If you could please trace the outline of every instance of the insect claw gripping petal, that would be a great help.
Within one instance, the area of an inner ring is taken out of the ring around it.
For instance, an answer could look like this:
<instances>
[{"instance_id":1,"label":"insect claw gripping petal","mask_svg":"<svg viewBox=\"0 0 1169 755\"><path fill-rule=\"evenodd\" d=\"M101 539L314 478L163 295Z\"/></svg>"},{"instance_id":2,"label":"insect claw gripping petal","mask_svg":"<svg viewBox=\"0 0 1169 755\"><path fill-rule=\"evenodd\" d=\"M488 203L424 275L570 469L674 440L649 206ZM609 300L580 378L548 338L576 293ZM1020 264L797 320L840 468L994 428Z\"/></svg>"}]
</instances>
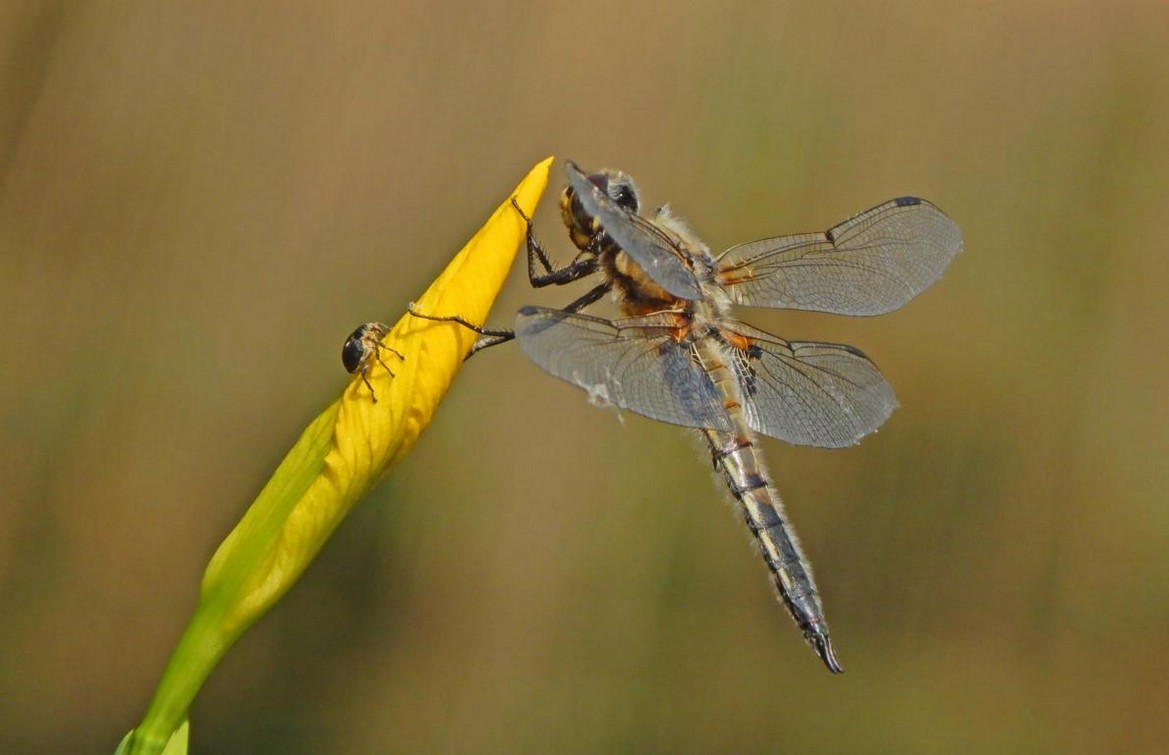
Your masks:
<instances>
[{"instance_id":1,"label":"insect claw gripping petal","mask_svg":"<svg viewBox=\"0 0 1169 755\"><path fill-rule=\"evenodd\" d=\"M520 207L517 197L513 196L510 201L511 206L515 209L522 219L527 225L530 234L530 232L532 221L531 217Z\"/></svg>"}]
</instances>

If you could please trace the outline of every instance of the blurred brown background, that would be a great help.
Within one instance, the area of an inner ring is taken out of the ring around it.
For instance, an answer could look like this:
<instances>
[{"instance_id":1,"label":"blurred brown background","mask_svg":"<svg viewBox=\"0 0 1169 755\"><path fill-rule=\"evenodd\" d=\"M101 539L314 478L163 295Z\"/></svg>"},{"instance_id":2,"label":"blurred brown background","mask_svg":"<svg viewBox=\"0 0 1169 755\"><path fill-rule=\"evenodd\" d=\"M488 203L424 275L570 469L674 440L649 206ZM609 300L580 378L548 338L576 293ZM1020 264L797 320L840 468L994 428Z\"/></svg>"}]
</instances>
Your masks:
<instances>
[{"instance_id":1,"label":"blurred brown background","mask_svg":"<svg viewBox=\"0 0 1169 755\"><path fill-rule=\"evenodd\" d=\"M548 752L1153 752L1169 742L1169 508L1165 499L1169 288L1163 227L1169 193L1169 10L1163 2L890 3L857 9L852 3L516 5L349 3L13 3L0 7L0 720L0 752L108 752L141 715L192 607L203 566L305 424L346 384L338 349L360 321L397 318L531 165L548 154L632 172L651 205L670 200L714 248L774 233L820 230L893 195L933 199L965 229L966 249L940 283L900 312L871 320L745 310L744 320L789 337L846 341L867 350L897 389L902 406L879 434L846 451L764 447L819 577L845 676L828 675L773 597L763 569L696 444L684 430L589 407L582 392L542 374L512 344L474 358L415 452L343 525L299 586L229 654L194 706L195 753ZM491 323L503 327L523 303L561 304L582 290L531 292L518 264ZM536 225L562 261L570 255L553 203L564 177L558 164Z\"/></svg>"}]
</instances>

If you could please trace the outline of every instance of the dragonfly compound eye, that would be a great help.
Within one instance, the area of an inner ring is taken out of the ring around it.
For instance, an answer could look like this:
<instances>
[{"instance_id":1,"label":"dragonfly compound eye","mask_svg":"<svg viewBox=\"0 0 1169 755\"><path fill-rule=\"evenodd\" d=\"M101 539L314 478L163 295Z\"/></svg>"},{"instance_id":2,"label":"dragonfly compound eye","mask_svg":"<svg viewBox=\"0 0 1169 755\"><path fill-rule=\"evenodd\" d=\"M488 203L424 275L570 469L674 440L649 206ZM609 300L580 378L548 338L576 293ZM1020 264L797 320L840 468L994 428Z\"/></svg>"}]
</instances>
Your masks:
<instances>
[{"instance_id":1,"label":"dragonfly compound eye","mask_svg":"<svg viewBox=\"0 0 1169 755\"><path fill-rule=\"evenodd\" d=\"M609 169L589 176L589 180L610 198L617 205L634 214L638 212L640 204L638 191L631 177L621 171Z\"/></svg>"},{"instance_id":2,"label":"dragonfly compound eye","mask_svg":"<svg viewBox=\"0 0 1169 755\"><path fill-rule=\"evenodd\" d=\"M613 171L607 171L603 174L606 180L604 185L601 185L602 190L618 205L635 215L639 210L640 204L639 193L631 177L620 171Z\"/></svg>"}]
</instances>

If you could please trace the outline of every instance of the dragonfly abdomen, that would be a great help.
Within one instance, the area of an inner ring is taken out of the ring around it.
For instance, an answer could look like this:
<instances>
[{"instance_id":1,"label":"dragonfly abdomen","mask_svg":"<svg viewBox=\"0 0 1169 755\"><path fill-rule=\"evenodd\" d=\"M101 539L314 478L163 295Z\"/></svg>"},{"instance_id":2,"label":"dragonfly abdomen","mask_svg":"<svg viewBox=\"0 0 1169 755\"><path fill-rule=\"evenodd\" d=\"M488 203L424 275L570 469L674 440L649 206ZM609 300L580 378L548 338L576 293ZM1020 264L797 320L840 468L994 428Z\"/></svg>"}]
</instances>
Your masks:
<instances>
[{"instance_id":1,"label":"dragonfly abdomen","mask_svg":"<svg viewBox=\"0 0 1169 755\"><path fill-rule=\"evenodd\" d=\"M703 430L703 434L748 527L756 540L780 598L806 639L831 671L838 673L842 671L832 648L826 621L810 566L789 523L784 516L782 504L778 492L767 476L757 449L749 440L734 434Z\"/></svg>"},{"instance_id":2,"label":"dragonfly abdomen","mask_svg":"<svg viewBox=\"0 0 1169 755\"><path fill-rule=\"evenodd\" d=\"M838 673L843 670L834 655L823 610L809 564L790 525L784 515L782 501L768 474L761 454L756 445L741 406L738 384L721 351L708 339L696 344L698 357L708 371L730 419L734 432L723 432L707 429L701 430L710 447L715 464L722 472L730 492L734 496L746 523L755 538L781 600L809 643L832 672Z\"/></svg>"}]
</instances>

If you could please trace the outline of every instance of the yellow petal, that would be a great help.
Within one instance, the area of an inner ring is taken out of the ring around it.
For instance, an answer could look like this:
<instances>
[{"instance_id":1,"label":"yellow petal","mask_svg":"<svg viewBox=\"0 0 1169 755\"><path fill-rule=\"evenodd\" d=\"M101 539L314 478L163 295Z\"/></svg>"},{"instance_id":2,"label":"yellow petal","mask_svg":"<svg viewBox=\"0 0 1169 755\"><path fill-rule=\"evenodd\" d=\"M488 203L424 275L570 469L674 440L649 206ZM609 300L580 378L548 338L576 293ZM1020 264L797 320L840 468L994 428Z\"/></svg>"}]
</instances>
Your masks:
<instances>
[{"instance_id":1,"label":"yellow petal","mask_svg":"<svg viewBox=\"0 0 1169 755\"><path fill-rule=\"evenodd\" d=\"M367 376L379 400L375 403L359 374L353 377L341 397L310 424L240 522L217 550L206 570L196 612L179 643L144 720L130 739L131 752L158 752L183 720L197 691L223 654L297 579L356 501L408 453L431 419L478 334L454 322L436 322L404 314L383 341L403 357L382 353L395 376L378 364ZM526 224L511 202L512 196L530 218L546 184L552 157L537 164L417 301L416 311L437 315L457 315L473 323L483 323L525 238Z\"/></svg>"},{"instance_id":2,"label":"yellow petal","mask_svg":"<svg viewBox=\"0 0 1169 755\"><path fill-rule=\"evenodd\" d=\"M367 375L379 400L375 403L360 376L354 376L338 404L331 446L324 459L323 468L290 512L266 566L255 573L247 598L239 607L238 620L245 621L281 594L310 561L351 506L409 452L429 421L478 335L457 323L431 321L404 314L383 342L403 355L401 362L390 353L383 357L394 362L394 377L378 365ZM525 237L526 223L510 202L513 195L526 215L532 214L546 184L551 158L537 165L416 302L417 311L439 315L456 314L473 323L483 323Z\"/></svg>"}]
</instances>

